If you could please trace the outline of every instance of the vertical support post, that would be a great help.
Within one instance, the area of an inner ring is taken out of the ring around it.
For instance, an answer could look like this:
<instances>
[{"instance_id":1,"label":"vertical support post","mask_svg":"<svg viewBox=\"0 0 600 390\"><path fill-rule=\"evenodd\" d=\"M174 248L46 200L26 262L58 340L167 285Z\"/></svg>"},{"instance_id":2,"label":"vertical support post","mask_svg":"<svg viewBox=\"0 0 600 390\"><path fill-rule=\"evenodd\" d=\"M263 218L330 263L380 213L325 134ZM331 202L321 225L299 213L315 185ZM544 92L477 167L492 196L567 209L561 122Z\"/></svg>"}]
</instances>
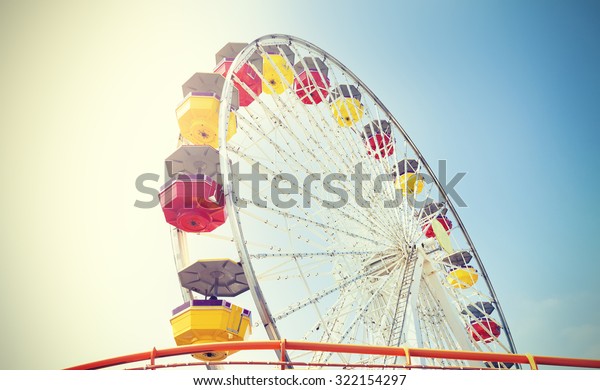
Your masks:
<instances>
[{"instance_id":1,"label":"vertical support post","mask_svg":"<svg viewBox=\"0 0 600 390\"><path fill-rule=\"evenodd\" d=\"M175 259L176 271L178 272L190 264L189 259L189 254L187 244L187 238L186 233L179 229L175 228L171 228L171 233L172 245L175 250L174 259ZM182 296L185 303L193 299L193 295L191 291L181 286L180 285Z\"/></svg>"},{"instance_id":2,"label":"vertical support post","mask_svg":"<svg viewBox=\"0 0 600 390\"><path fill-rule=\"evenodd\" d=\"M403 349L405 354L407 369L409 370L412 368L409 366L413 365L411 363L410 350L407 346L402 346Z\"/></svg>"},{"instance_id":3,"label":"vertical support post","mask_svg":"<svg viewBox=\"0 0 600 390\"><path fill-rule=\"evenodd\" d=\"M538 370L537 364L536 364L534 356L529 353L525 354L525 355L527 358L529 363L532 370Z\"/></svg>"},{"instance_id":4,"label":"vertical support post","mask_svg":"<svg viewBox=\"0 0 600 390\"><path fill-rule=\"evenodd\" d=\"M281 368L279 369L284 370L285 370L287 365L286 358L286 340L285 338L280 340L280 353L281 359L280 357Z\"/></svg>"},{"instance_id":5,"label":"vertical support post","mask_svg":"<svg viewBox=\"0 0 600 390\"><path fill-rule=\"evenodd\" d=\"M155 370L154 365L155 367L155 360L157 351L155 347L154 346L150 354L150 361L151 369L154 370Z\"/></svg>"}]
</instances>

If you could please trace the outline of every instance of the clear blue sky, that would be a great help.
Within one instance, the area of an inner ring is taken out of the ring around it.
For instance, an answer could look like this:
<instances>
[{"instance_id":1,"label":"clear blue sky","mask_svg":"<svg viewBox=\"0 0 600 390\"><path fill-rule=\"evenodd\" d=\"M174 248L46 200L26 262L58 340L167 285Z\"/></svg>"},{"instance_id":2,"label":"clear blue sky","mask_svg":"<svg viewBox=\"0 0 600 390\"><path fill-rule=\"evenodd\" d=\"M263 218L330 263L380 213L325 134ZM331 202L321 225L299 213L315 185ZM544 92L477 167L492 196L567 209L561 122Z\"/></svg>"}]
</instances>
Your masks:
<instances>
[{"instance_id":1,"label":"clear blue sky","mask_svg":"<svg viewBox=\"0 0 600 390\"><path fill-rule=\"evenodd\" d=\"M173 151L177 130L173 111L180 98L180 84L196 71L212 71L214 53L229 41L249 41L268 33L284 33L304 38L334 55L371 87L409 133L431 165L445 158L450 172L469 172L456 188L469 207L459 210L491 277L520 352L600 358L600 304L598 239L600 214L596 199L598 193L600 89L600 3L593 1L308 1L282 6L280 1L230 1L226 6L211 2L185 1L84 3L64 0L55 2L7 1L0 3L0 49L3 55L1 68L0 177L6 184L0 198L2 233L0 252L6 267L2 272L0 302L5 320L0 326L0 349L13 355L2 354L0 368L59 368L105 357L172 345L168 311L180 301L168 234L159 209L134 209L136 176L145 172L162 172L162 160ZM123 333L125 326L138 331Z\"/></svg>"}]
</instances>

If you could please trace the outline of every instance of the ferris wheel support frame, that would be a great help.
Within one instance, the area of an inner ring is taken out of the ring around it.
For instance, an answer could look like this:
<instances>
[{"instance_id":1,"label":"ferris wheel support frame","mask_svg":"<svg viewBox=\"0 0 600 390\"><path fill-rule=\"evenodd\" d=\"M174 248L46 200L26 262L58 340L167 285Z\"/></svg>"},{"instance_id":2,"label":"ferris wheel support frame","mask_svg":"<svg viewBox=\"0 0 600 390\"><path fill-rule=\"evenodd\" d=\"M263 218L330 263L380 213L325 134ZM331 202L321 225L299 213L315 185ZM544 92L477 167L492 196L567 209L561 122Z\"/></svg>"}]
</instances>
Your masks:
<instances>
[{"instance_id":1,"label":"ferris wheel support frame","mask_svg":"<svg viewBox=\"0 0 600 390\"><path fill-rule=\"evenodd\" d=\"M448 324L457 340L457 341L462 350L473 350L472 344L469 341L464 331L463 325L453 313L455 313L450 302L444 292L443 287L437 277L435 277L435 271L428 260L424 265L424 276L430 288L432 288L435 296L437 298L445 317L447 318Z\"/></svg>"}]
</instances>

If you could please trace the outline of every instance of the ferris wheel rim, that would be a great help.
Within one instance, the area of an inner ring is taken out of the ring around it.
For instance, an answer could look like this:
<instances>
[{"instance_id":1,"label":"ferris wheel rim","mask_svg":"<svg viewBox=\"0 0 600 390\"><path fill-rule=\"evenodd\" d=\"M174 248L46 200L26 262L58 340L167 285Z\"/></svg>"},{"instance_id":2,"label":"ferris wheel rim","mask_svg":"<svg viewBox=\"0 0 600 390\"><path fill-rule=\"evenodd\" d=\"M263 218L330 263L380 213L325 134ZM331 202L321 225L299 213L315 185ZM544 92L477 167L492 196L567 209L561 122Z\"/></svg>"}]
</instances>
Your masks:
<instances>
[{"instance_id":1,"label":"ferris wheel rim","mask_svg":"<svg viewBox=\"0 0 600 390\"><path fill-rule=\"evenodd\" d=\"M236 57L231 65L231 69L237 69L243 61L247 60L248 54L261 44L270 41L296 43L320 54L348 74L350 78L358 84L364 93L378 105L401 133L405 140L422 163L423 167L432 178L437 189L443 195L446 204L451 211L471 250L495 304L511 350L515 354L516 349L506 320L493 286L472 240L451 199L422 154L410 137L394 116L372 90L349 69L332 55L315 45L305 40L290 35L280 34L269 34L255 40L246 46ZM227 134L229 119L229 107L233 85L232 71L226 75L221 102L227 104L221 104L219 114L219 128L218 133L220 158L224 184L225 195L227 199L226 205L232 233L241 262L249 281L250 290L269 338L274 339L281 339L277 326L277 322L270 310L253 267L250 254L244 239L243 228L233 196L227 145Z\"/></svg>"}]
</instances>

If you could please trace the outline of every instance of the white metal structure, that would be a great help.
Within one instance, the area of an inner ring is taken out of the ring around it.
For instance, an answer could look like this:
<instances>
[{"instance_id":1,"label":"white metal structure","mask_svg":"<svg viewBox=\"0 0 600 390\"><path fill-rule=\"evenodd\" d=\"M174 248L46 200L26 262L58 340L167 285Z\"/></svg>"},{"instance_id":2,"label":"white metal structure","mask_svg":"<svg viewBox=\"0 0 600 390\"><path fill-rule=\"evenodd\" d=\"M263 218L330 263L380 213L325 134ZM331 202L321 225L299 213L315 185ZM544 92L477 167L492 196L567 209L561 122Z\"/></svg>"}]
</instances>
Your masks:
<instances>
[{"instance_id":1,"label":"white metal structure","mask_svg":"<svg viewBox=\"0 0 600 390\"><path fill-rule=\"evenodd\" d=\"M454 206L427 162L399 123L364 83L332 56L308 42L291 36L270 35L251 42L234 60L221 97L219 124L220 155L231 235L248 280L256 308L255 323L264 328L269 338L341 343L507 352L516 352L507 323L482 262ZM255 98L254 103L236 110L237 133L227 141L230 106L237 70L248 63L263 81L263 92L257 96L248 88L243 88ZM471 287L462 289L451 286L448 277L451 268L447 258L456 253L473 258L469 265L476 269L479 280ZM299 70L311 68L319 59L327 68L327 73L317 66L308 78L314 87L318 79L329 79L329 85L315 91L309 104L303 103L294 89ZM410 165L410 159L418 162L415 174L425 178L423 191L397 190L392 176L398 167ZM335 108L335 98L343 95L342 85L354 86L360 94L362 113L342 124L336 118L342 108L352 114L348 99ZM487 342L474 340L467 330L471 321L481 324L482 318L492 318L503 328L500 337L489 336ZM288 357L293 361L357 363L363 358L340 354L307 352ZM369 125L375 121L386 121L391 128L389 148L383 157L381 144L368 145ZM449 234L426 237L424 233L444 213L454 224ZM180 264L188 263L187 234L176 231L176 257ZM284 89L278 95L263 72L266 67L274 68ZM469 314L478 302L492 302L494 313ZM422 364L459 365L463 362L435 360ZM263 57L263 69L248 60ZM393 364L402 362L381 358L380 362ZM364 361L377 362L378 357L368 356ZM284 67L274 61L283 57ZM293 80L285 75L291 68ZM433 202L439 206L423 207ZM254 166L254 183L250 177Z\"/></svg>"}]
</instances>

